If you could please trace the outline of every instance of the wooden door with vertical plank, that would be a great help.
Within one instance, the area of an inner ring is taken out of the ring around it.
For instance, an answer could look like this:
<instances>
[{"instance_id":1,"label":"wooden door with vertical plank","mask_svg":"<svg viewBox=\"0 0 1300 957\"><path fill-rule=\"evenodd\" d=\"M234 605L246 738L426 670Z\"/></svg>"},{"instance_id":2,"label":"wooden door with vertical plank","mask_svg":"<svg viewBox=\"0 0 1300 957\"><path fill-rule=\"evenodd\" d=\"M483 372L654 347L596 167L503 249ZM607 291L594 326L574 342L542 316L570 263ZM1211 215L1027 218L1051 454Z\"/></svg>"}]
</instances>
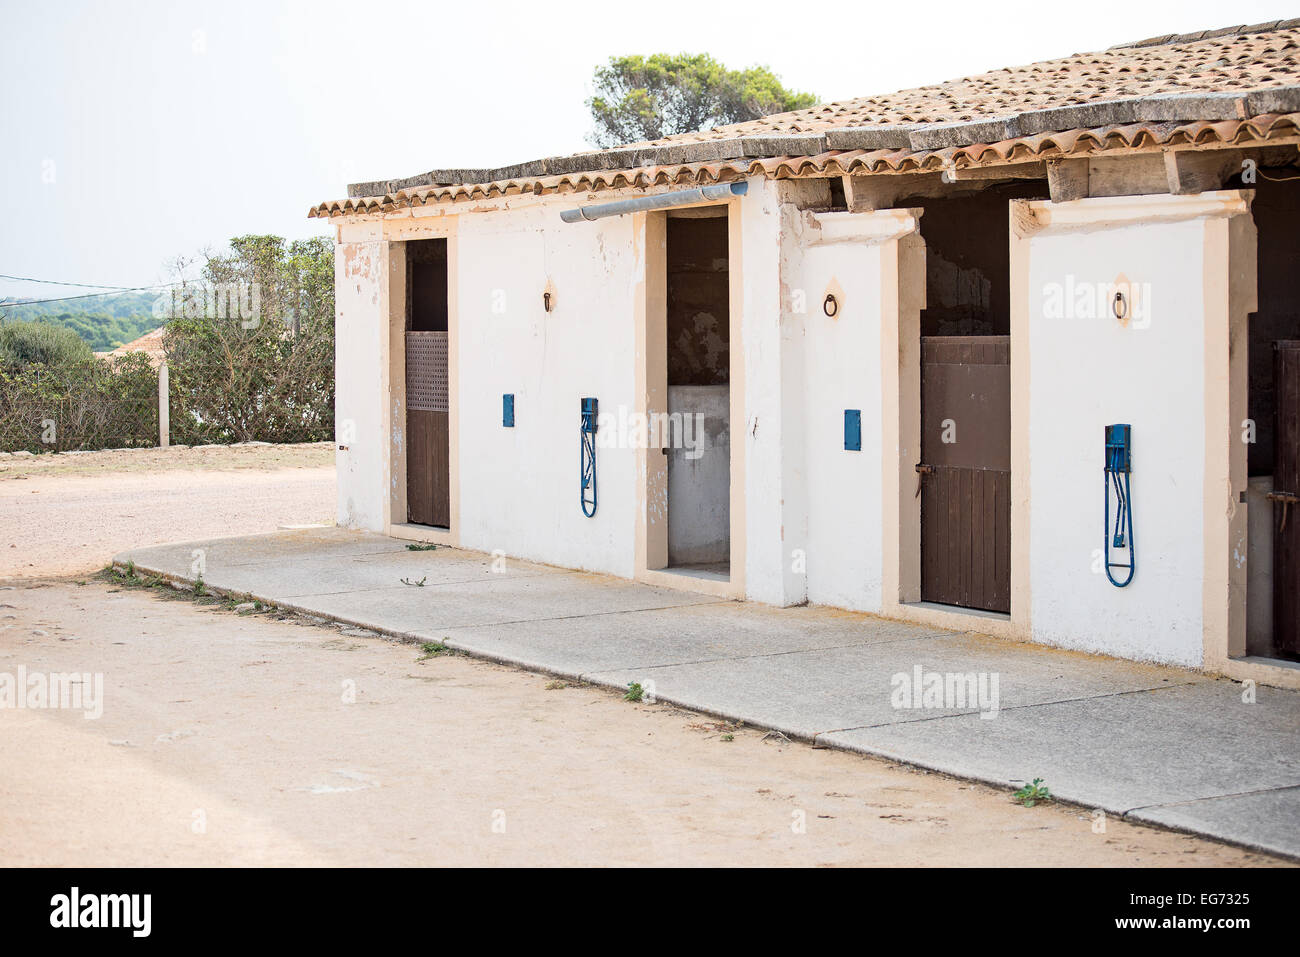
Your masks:
<instances>
[{"instance_id":1,"label":"wooden door with vertical plank","mask_svg":"<svg viewBox=\"0 0 1300 957\"><path fill-rule=\"evenodd\" d=\"M922 600L1002 613L1010 612L1010 339L1006 336L931 336L922 338L922 461L917 465L921 513Z\"/></svg>"},{"instance_id":2,"label":"wooden door with vertical plank","mask_svg":"<svg viewBox=\"0 0 1300 957\"><path fill-rule=\"evenodd\" d=\"M1274 649L1279 657L1300 660L1300 340L1279 340L1274 343L1275 431L1273 491L1274 534L1273 553Z\"/></svg>"},{"instance_id":3,"label":"wooden door with vertical plank","mask_svg":"<svg viewBox=\"0 0 1300 957\"><path fill-rule=\"evenodd\" d=\"M407 331L406 336L407 461L408 522L446 528L450 526L449 481L449 419L447 361L447 333L442 331Z\"/></svg>"}]
</instances>

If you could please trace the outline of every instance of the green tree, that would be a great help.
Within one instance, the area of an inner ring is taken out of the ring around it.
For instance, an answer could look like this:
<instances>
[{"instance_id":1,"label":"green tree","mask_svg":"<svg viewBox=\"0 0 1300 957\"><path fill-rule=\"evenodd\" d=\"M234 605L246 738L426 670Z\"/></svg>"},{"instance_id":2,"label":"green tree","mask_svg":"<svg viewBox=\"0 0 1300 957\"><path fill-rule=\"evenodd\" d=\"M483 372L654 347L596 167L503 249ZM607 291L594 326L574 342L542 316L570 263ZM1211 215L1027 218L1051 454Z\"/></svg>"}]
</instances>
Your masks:
<instances>
[{"instance_id":1,"label":"green tree","mask_svg":"<svg viewBox=\"0 0 1300 957\"><path fill-rule=\"evenodd\" d=\"M0 369L19 370L31 365L60 366L94 358L91 348L71 329L43 321L0 320Z\"/></svg>"},{"instance_id":2,"label":"green tree","mask_svg":"<svg viewBox=\"0 0 1300 957\"><path fill-rule=\"evenodd\" d=\"M706 54L655 54L647 57L637 56L612 57L607 65L597 67L594 77L595 94L586 101L596 125L589 139L595 146L606 147L659 139L677 133L692 132L816 105L816 95L787 90L769 68L758 66L743 70L730 70Z\"/></svg>"},{"instance_id":3,"label":"green tree","mask_svg":"<svg viewBox=\"0 0 1300 957\"><path fill-rule=\"evenodd\" d=\"M287 243L277 236L249 235L231 239L229 253L207 256L200 266L201 280L179 284L164 336L170 379L173 438L180 442L285 441L321 441L333 435L334 373L334 265L332 241L321 238ZM188 264L178 263L177 272L184 272Z\"/></svg>"},{"instance_id":4,"label":"green tree","mask_svg":"<svg viewBox=\"0 0 1300 957\"><path fill-rule=\"evenodd\" d=\"M158 292L123 292L70 300L58 298L51 302L0 301L0 308L12 320L42 321L72 329L96 351L106 352L131 341L157 328L162 322L153 315L153 305Z\"/></svg>"}]
</instances>

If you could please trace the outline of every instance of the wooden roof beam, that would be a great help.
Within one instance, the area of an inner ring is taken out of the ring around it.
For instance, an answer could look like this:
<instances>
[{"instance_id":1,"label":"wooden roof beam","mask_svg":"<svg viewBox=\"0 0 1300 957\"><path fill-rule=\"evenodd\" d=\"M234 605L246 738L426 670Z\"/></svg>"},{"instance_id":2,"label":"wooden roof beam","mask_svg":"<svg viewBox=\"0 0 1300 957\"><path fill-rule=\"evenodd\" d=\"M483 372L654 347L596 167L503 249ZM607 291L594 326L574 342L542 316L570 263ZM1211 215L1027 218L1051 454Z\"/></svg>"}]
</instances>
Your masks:
<instances>
[{"instance_id":1,"label":"wooden roof beam","mask_svg":"<svg viewBox=\"0 0 1300 957\"><path fill-rule=\"evenodd\" d=\"M943 170L943 182L954 183L968 181L1007 180L1014 179L1047 179L1046 164L1042 161L983 165Z\"/></svg>"},{"instance_id":2,"label":"wooden roof beam","mask_svg":"<svg viewBox=\"0 0 1300 957\"><path fill-rule=\"evenodd\" d=\"M1193 194L1221 189L1225 181L1243 169L1241 152L1229 150L1205 150L1186 149L1182 150L1167 150L1163 153L1169 193L1177 195Z\"/></svg>"},{"instance_id":3,"label":"wooden roof beam","mask_svg":"<svg viewBox=\"0 0 1300 957\"><path fill-rule=\"evenodd\" d=\"M1049 159L1046 164L1049 193L1052 203L1062 203L1089 197L1089 176L1090 162L1087 157L1074 159Z\"/></svg>"}]
</instances>

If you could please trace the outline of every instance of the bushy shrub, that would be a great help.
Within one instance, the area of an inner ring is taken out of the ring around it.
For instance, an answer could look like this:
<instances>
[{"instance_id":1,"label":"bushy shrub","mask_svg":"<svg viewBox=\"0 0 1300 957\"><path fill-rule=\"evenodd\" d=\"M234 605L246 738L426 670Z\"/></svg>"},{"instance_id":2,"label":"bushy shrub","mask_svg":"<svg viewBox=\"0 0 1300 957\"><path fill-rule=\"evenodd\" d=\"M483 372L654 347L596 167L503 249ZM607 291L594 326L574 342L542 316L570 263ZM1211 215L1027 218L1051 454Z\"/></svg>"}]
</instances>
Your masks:
<instances>
[{"instance_id":1,"label":"bushy shrub","mask_svg":"<svg viewBox=\"0 0 1300 957\"><path fill-rule=\"evenodd\" d=\"M258 441L283 442L329 440L333 434L334 392L334 348L333 245L324 238L286 243L275 236L245 236L232 239L230 255L208 257L202 268L203 281L192 290L182 286L176 303L184 299L187 308L175 310L163 336L170 374L170 417L173 441L189 444ZM242 309L189 308L202 290L239 288Z\"/></svg>"},{"instance_id":2,"label":"bushy shrub","mask_svg":"<svg viewBox=\"0 0 1300 957\"><path fill-rule=\"evenodd\" d=\"M198 283L184 283L158 301L169 308L153 310L154 321L167 324L162 341L168 361L170 438L173 444L326 441L334 432L334 262L332 240L321 238L288 243L276 236L249 235L232 239L229 253L205 258ZM38 321L0 322L0 451L56 451L157 445L158 438L157 374L143 353L99 360L73 330ZM211 309L213 290L240 291L234 308Z\"/></svg>"},{"instance_id":3,"label":"bushy shrub","mask_svg":"<svg viewBox=\"0 0 1300 957\"><path fill-rule=\"evenodd\" d=\"M154 446L158 440L157 401L157 378L145 355L136 353L110 361L91 356L55 364L31 363L22 367L0 368L0 451L28 450L33 452Z\"/></svg>"},{"instance_id":4,"label":"bushy shrub","mask_svg":"<svg viewBox=\"0 0 1300 957\"><path fill-rule=\"evenodd\" d=\"M42 321L0 320L0 369L15 371L34 364L53 366L84 361L94 357L88 344L71 329Z\"/></svg>"}]
</instances>

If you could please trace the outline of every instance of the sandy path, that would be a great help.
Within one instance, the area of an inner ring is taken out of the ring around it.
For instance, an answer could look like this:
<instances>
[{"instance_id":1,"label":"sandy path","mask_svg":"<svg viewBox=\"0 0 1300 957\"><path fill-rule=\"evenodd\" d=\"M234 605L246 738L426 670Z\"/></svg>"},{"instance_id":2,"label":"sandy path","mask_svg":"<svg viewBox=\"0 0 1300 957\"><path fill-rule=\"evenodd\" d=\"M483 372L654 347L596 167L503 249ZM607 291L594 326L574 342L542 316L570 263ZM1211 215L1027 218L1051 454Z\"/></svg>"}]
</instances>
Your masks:
<instances>
[{"instance_id":1,"label":"sandy path","mask_svg":"<svg viewBox=\"0 0 1300 957\"><path fill-rule=\"evenodd\" d=\"M290 446L90 453L86 455L7 459L0 463L0 578L81 574L102 568L115 553L130 547L184 540L272 531L285 524L332 523L335 504L335 479L330 448L319 446Z\"/></svg>"},{"instance_id":2,"label":"sandy path","mask_svg":"<svg viewBox=\"0 0 1300 957\"><path fill-rule=\"evenodd\" d=\"M1003 792L842 752L812 749L662 705L633 704L591 686L551 688L552 679L459 656L418 660L419 649L319 626L252 616L94 581L88 585L28 583L0 591L0 672L103 672L104 715L91 721L70 710L0 710L0 865L263 864L527 865L532 864L713 865L1242 865L1271 859L1195 838L1111 820L1099 834L1086 810L1050 805L1020 808Z\"/></svg>"}]
</instances>

